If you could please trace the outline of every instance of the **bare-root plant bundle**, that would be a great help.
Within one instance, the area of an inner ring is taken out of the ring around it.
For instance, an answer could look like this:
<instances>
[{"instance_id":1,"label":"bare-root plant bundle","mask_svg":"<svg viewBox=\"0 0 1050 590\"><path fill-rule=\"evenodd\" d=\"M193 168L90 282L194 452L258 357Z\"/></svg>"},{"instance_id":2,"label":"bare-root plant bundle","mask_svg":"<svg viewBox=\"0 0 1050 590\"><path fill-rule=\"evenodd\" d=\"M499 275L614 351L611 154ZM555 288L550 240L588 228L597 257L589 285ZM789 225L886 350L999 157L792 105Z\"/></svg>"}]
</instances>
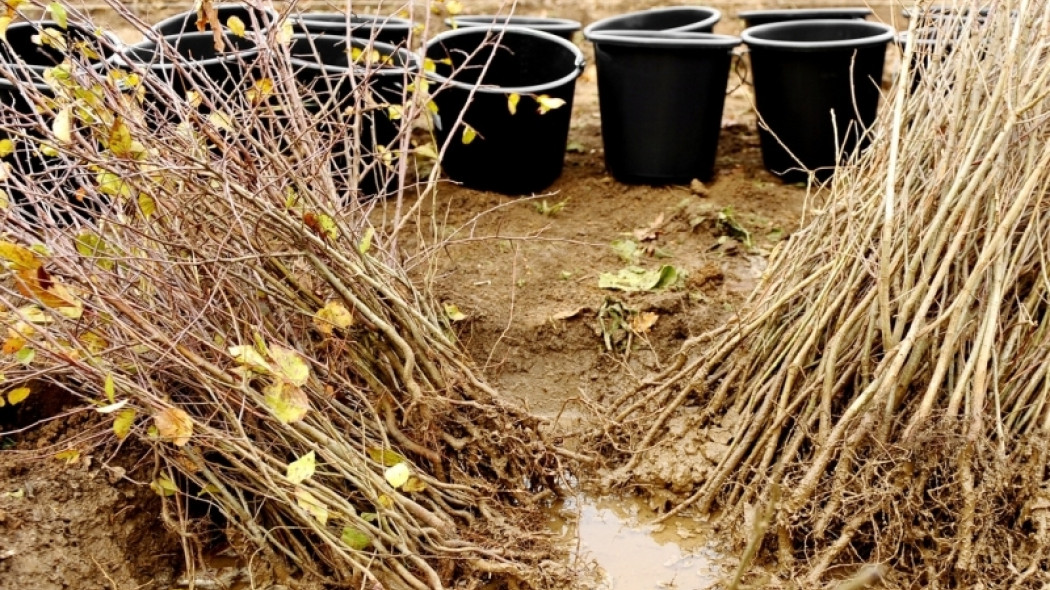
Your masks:
<instances>
[{"instance_id":1,"label":"bare-root plant bundle","mask_svg":"<svg viewBox=\"0 0 1050 590\"><path fill-rule=\"evenodd\" d=\"M539 431L537 420L499 399L459 350L443 309L405 275L391 234L369 223L372 209L385 206L394 218L411 183L412 122L430 109L412 70L399 81L407 99L396 105L373 89L397 57L371 48L345 47L351 61L345 73L325 82L352 85L352 104L298 82L286 27L278 25L258 40L255 54L224 49L233 80L212 83L164 41L155 61L91 70L81 55L38 73L40 84L22 84L22 97L34 108L27 114L3 105L5 162L2 234L0 240L4 399L7 404L30 404L49 387L68 390L99 416L100 431L84 436L64 456L105 440L144 441L156 459L151 485L164 499L164 517L183 536L189 556L199 554L219 523L232 544L292 571L351 588L438 589L455 584L547 588L565 583L541 515L559 472L557 455ZM368 177L369 169L393 176L386 200L370 197L355 180ZM396 137L372 146L381 118L398 126ZM240 36L237 24L212 22L211 2L203 2L201 24L224 26ZM3 66L5 79L28 80L26 67ZM63 31L43 31L41 41L59 44ZM166 79L149 67L158 60L169 66ZM142 28L119 2L112 6Z\"/></svg>"},{"instance_id":2,"label":"bare-root plant bundle","mask_svg":"<svg viewBox=\"0 0 1050 590\"><path fill-rule=\"evenodd\" d=\"M886 566L891 580L908 587L1043 587L1050 564L1050 481L1047 470L1050 417L1050 275L1050 2L1034 0L996 3L985 21L972 6L958 6L957 17L939 24L934 45L906 47L899 81L887 93L867 151L837 172L805 226L775 252L753 295L726 326L688 342L669 369L608 400L603 428L595 435L605 453L623 457L608 480L647 493L667 515L687 512L706 516L747 545L740 573L746 572L752 557L806 587L819 587L866 563Z\"/></svg>"}]
</instances>

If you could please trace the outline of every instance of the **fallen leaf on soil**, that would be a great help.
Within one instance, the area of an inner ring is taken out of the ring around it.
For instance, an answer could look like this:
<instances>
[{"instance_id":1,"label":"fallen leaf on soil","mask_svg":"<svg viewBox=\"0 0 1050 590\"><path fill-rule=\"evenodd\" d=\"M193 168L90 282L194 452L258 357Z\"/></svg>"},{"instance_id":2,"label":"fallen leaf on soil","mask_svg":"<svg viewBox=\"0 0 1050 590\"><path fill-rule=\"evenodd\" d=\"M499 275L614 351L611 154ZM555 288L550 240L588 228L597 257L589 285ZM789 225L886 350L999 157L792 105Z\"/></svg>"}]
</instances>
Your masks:
<instances>
[{"instance_id":1,"label":"fallen leaf on soil","mask_svg":"<svg viewBox=\"0 0 1050 590\"><path fill-rule=\"evenodd\" d=\"M445 303L444 305L444 309L447 316L451 321L456 322L466 320L468 316L463 313L455 304Z\"/></svg>"},{"instance_id":2,"label":"fallen leaf on soil","mask_svg":"<svg viewBox=\"0 0 1050 590\"><path fill-rule=\"evenodd\" d=\"M337 301L330 301L315 314L314 323L320 332L325 335L331 335L335 328L341 329L345 329L349 327L353 324L353 317L343 304Z\"/></svg>"},{"instance_id":3,"label":"fallen leaf on soil","mask_svg":"<svg viewBox=\"0 0 1050 590\"><path fill-rule=\"evenodd\" d=\"M599 278L599 288L629 292L651 291L669 287L677 283L679 276L678 272L673 266L664 265L657 270L647 270L637 267L629 267L621 270L616 273L602 273Z\"/></svg>"},{"instance_id":4,"label":"fallen leaf on soil","mask_svg":"<svg viewBox=\"0 0 1050 590\"><path fill-rule=\"evenodd\" d=\"M383 466L388 467L396 465L405 461L404 457L394 451L376 448L367 448L367 453L372 460L382 464Z\"/></svg>"},{"instance_id":5,"label":"fallen leaf on soil","mask_svg":"<svg viewBox=\"0 0 1050 590\"><path fill-rule=\"evenodd\" d=\"M278 420L285 424L294 423L304 418L310 408L309 399L301 389L282 380L278 380L264 389L264 402Z\"/></svg>"},{"instance_id":6,"label":"fallen leaf on soil","mask_svg":"<svg viewBox=\"0 0 1050 590\"><path fill-rule=\"evenodd\" d=\"M68 465L76 463L80 458L80 452L75 449L70 449L59 452L54 455L55 459L63 461Z\"/></svg>"},{"instance_id":7,"label":"fallen leaf on soil","mask_svg":"<svg viewBox=\"0 0 1050 590\"><path fill-rule=\"evenodd\" d=\"M632 317L630 321L630 330L636 334L642 335L648 333L659 318L659 315L653 312L641 312Z\"/></svg>"},{"instance_id":8,"label":"fallen leaf on soil","mask_svg":"<svg viewBox=\"0 0 1050 590\"><path fill-rule=\"evenodd\" d=\"M571 319L587 311L591 310L591 308L587 306L582 306L575 309L557 313L551 316L551 320L556 321Z\"/></svg>"},{"instance_id":9,"label":"fallen leaf on soil","mask_svg":"<svg viewBox=\"0 0 1050 590\"><path fill-rule=\"evenodd\" d=\"M326 507L308 491L304 489L297 489L295 492L296 501L298 505L316 519L321 525L325 525L328 519L329 513Z\"/></svg>"},{"instance_id":10,"label":"fallen leaf on soil","mask_svg":"<svg viewBox=\"0 0 1050 590\"><path fill-rule=\"evenodd\" d=\"M632 263L636 262L641 255L642 251L639 247L637 243L632 240L626 239L616 239L610 245L623 262Z\"/></svg>"},{"instance_id":11,"label":"fallen leaf on soil","mask_svg":"<svg viewBox=\"0 0 1050 590\"><path fill-rule=\"evenodd\" d=\"M648 227L637 229L632 232L636 239L641 242L654 240L659 236L660 230L664 223L664 215L662 212Z\"/></svg>"},{"instance_id":12,"label":"fallen leaf on soil","mask_svg":"<svg viewBox=\"0 0 1050 590\"><path fill-rule=\"evenodd\" d=\"M113 429L114 434L119 440L123 440L129 435L136 416L136 411L133 409L127 409L118 413L114 418Z\"/></svg>"},{"instance_id":13,"label":"fallen leaf on soil","mask_svg":"<svg viewBox=\"0 0 1050 590\"><path fill-rule=\"evenodd\" d=\"M29 387L19 387L8 392L7 396L7 400L10 405L15 405L25 400L30 395L31 391Z\"/></svg>"},{"instance_id":14,"label":"fallen leaf on soil","mask_svg":"<svg viewBox=\"0 0 1050 590\"><path fill-rule=\"evenodd\" d=\"M341 534L341 540L352 549L360 551L368 547L371 543L370 538L363 532L358 529L351 527L344 527Z\"/></svg>"},{"instance_id":15,"label":"fallen leaf on soil","mask_svg":"<svg viewBox=\"0 0 1050 590\"><path fill-rule=\"evenodd\" d=\"M269 354L274 363L275 372L293 385L300 387L304 385L308 382L310 374L310 368L306 361L300 354L293 350L279 345L274 344L269 347Z\"/></svg>"},{"instance_id":16,"label":"fallen leaf on soil","mask_svg":"<svg viewBox=\"0 0 1050 590\"><path fill-rule=\"evenodd\" d=\"M158 496L173 496L177 491L177 486L170 479L165 476L161 476L161 477L151 482L150 487Z\"/></svg>"}]
</instances>

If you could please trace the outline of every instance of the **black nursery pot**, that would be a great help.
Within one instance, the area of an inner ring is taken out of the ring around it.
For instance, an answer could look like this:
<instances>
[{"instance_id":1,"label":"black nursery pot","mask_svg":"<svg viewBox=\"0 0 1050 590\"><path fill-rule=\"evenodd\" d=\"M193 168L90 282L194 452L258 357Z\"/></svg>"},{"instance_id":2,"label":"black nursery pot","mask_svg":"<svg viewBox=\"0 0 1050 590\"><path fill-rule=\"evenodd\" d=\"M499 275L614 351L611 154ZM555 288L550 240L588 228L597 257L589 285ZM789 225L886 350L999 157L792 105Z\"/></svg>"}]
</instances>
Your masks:
<instances>
[{"instance_id":1,"label":"black nursery pot","mask_svg":"<svg viewBox=\"0 0 1050 590\"><path fill-rule=\"evenodd\" d=\"M560 175L563 167L576 81L584 66L583 54L575 45L555 35L523 27L506 27L501 29L463 28L439 34L428 43L424 55L438 63L437 71L430 75L438 109L436 120L437 137L441 145L448 144L442 164L449 177L469 187L514 195L534 193L547 189ZM564 101L562 106L540 114L536 98L543 96ZM465 124L476 131L476 137L468 143L463 141L463 127L452 128L461 113ZM520 97L514 113L510 113L509 98L512 94Z\"/></svg>"},{"instance_id":2,"label":"black nursery pot","mask_svg":"<svg viewBox=\"0 0 1050 590\"><path fill-rule=\"evenodd\" d=\"M937 56L943 59L951 50L950 40L944 39L942 32L946 30L938 27L915 29L914 45L910 67L911 78L910 89L914 93L919 87L922 80L922 75L926 68L930 66L932 60ZM909 32L905 31L898 34L896 41L899 49L903 55L910 37Z\"/></svg>"},{"instance_id":3,"label":"black nursery pot","mask_svg":"<svg viewBox=\"0 0 1050 590\"><path fill-rule=\"evenodd\" d=\"M875 120L887 43L894 39L894 30L886 25L860 21L815 20L767 24L745 30L741 36L749 49L757 111L766 126L760 125L760 140L765 168L789 182L805 181L809 176L799 168L818 171L818 178L827 178L838 162L837 145L841 147L844 155L864 146L863 133Z\"/></svg>"},{"instance_id":4,"label":"black nursery pot","mask_svg":"<svg viewBox=\"0 0 1050 590\"><path fill-rule=\"evenodd\" d=\"M236 16L244 23L246 31L255 31L263 34L270 27L277 22L279 16L275 11L268 9L261 9L243 4L220 4L215 6L219 21L225 30L230 17ZM180 35L184 33L196 33L200 32L197 27L198 15L196 11L187 11L167 18L154 25L152 29L164 37ZM210 22L204 26L206 31L211 31Z\"/></svg>"},{"instance_id":5,"label":"black nursery pot","mask_svg":"<svg viewBox=\"0 0 1050 590\"><path fill-rule=\"evenodd\" d=\"M342 132L346 127L338 124L348 108L353 107L365 87L371 94L369 102L392 105L403 105L406 80L410 81L420 72L421 59L405 49L367 39L327 35L300 34L293 37L289 47L292 68L304 94L304 103L316 113L323 113L328 122L320 127L323 133ZM398 136L401 122L390 120L388 108L362 110L360 145L363 159L374 161L379 145L393 151L397 147L390 145ZM363 178L357 178L357 190L365 197L382 196L394 189L394 174L374 167ZM346 142L355 138L333 138L335 142L333 159L337 177L352 173ZM354 48L378 52L384 64L353 64L351 53ZM395 158L390 167L397 167Z\"/></svg>"},{"instance_id":6,"label":"black nursery pot","mask_svg":"<svg viewBox=\"0 0 1050 590\"><path fill-rule=\"evenodd\" d=\"M740 38L703 33L621 32L612 33L592 32L588 38L594 45L598 79L599 100L606 166L617 180L627 183L666 184L687 183L693 179L708 180L713 174L733 48L740 44Z\"/></svg>"},{"instance_id":7,"label":"black nursery pot","mask_svg":"<svg viewBox=\"0 0 1050 590\"><path fill-rule=\"evenodd\" d=\"M301 34L347 36L348 31L350 36L366 39L373 39L379 42L397 46L407 46L409 36L413 26L412 22L404 18L370 15L348 15L341 13L305 13L296 17L292 22L295 32Z\"/></svg>"},{"instance_id":8,"label":"black nursery pot","mask_svg":"<svg viewBox=\"0 0 1050 590\"><path fill-rule=\"evenodd\" d=\"M6 107L0 111L0 129L13 133L0 132L0 138L11 138L15 144L15 152L4 158L11 166L11 174L32 190L44 193L61 193L68 196L68 206L49 207L51 219L60 224L70 224L74 213L88 219L98 208L99 204L79 201L76 197L77 191L87 180L64 156L43 156L36 142L18 137L14 130L20 129L31 138L41 136L24 118L34 115L34 108L22 91L30 89L45 97L53 97L53 91L44 81L45 71L70 58L93 70L100 71L105 67L104 58L112 55L119 50L119 42L106 34L96 35L94 30L72 23L63 28L53 21L17 22L8 27L5 40L0 41L0 61L13 79L0 75L0 103ZM15 183L6 181L0 184L11 198L16 210L26 218L43 222L44 214ZM66 51L33 42L32 38L45 29L57 30L65 40Z\"/></svg>"},{"instance_id":9,"label":"black nursery pot","mask_svg":"<svg viewBox=\"0 0 1050 590\"><path fill-rule=\"evenodd\" d=\"M816 8L810 9L755 10L740 12L737 16L744 21L745 28L778 22L805 20L863 20L872 14L872 10L868 8Z\"/></svg>"},{"instance_id":10,"label":"black nursery pot","mask_svg":"<svg viewBox=\"0 0 1050 590\"><path fill-rule=\"evenodd\" d=\"M489 14L485 15L462 15L444 20L445 26L451 29L473 27L495 28L507 26L518 26L543 31L571 41L576 32L581 31L581 22L560 18Z\"/></svg>"},{"instance_id":11,"label":"black nursery pot","mask_svg":"<svg viewBox=\"0 0 1050 590\"><path fill-rule=\"evenodd\" d=\"M655 8L611 17L594 22L587 26L583 33L588 37L599 31L666 31L711 33L715 25L721 18L721 12L712 7L673 7Z\"/></svg>"},{"instance_id":12,"label":"black nursery pot","mask_svg":"<svg viewBox=\"0 0 1050 590\"><path fill-rule=\"evenodd\" d=\"M250 73L258 53L255 41L226 32L224 38L227 44L222 51L215 49L213 32L197 32L164 38L160 41L145 41L130 47L110 60L112 67L145 68L151 76L150 84L160 83L172 88L177 96L184 98L189 90L200 92L216 103L246 87L252 82ZM147 98L163 117L170 118L173 114L162 92L147 90ZM202 110L207 110L207 103L203 103Z\"/></svg>"}]
</instances>

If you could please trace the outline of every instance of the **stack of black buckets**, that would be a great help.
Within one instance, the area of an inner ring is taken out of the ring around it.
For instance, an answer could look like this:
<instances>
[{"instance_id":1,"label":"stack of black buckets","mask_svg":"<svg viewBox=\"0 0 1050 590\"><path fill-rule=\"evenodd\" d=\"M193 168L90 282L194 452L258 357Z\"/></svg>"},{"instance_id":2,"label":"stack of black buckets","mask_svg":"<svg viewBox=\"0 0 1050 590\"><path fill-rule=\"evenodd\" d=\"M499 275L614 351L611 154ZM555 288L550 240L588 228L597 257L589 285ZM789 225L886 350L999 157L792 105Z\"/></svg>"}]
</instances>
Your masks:
<instances>
[{"instance_id":1,"label":"stack of black buckets","mask_svg":"<svg viewBox=\"0 0 1050 590\"><path fill-rule=\"evenodd\" d=\"M606 167L615 178L625 183L676 184L713 177L725 97L731 68L748 64L757 112L765 168L789 182L827 178L845 156L862 147L877 110L887 44L896 37L891 27L865 20L871 11L864 8L754 11L739 14L746 26L740 38L712 33L721 12L707 7L670 7L630 13L591 23L582 33L594 46ZM338 114L353 100L357 82L349 55L353 48L374 49L391 58L370 82L373 90L391 104L405 99L407 84L420 74L428 76L437 108L433 120L445 172L453 180L473 188L511 194L533 194L549 188L563 168L576 82L584 67L584 55L572 39L582 26L572 20L499 15L461 16L446 22L449 30L430 39L418 55L409 48L413 23L395 17L367 17L332 13L295 16L290 52L298 82ZM158 121L179 115L170 111L187 89L209 89L226 94L252 82L252 63L265 49L266 32L279 23L278 13L231 3L217 6L221 24L236 16L247 29L243 36L224 31L229 45L217 52L212 31L198 32L196 12L184 13L158 23L148 41L129 47L70 24L63 34L91 39L97 46L92 67L130 67L150 74ZM19 84L30 84L46 92L43 72L66 57L29 39L54 23L12 24L0 46L0 58L17 77L0 77L0 97L11 110L31 118L34 108L20 100ZM378 112L365 124L377 146L393 140L399 125ZM16 171L31 176L45 170L49 163L35 154L14 154ZM392 188L371 177L354 179L362 193L383 194ZM200 97L198 108L206 111L219 94ZM179 68L170 61L172 53L181 56Z\"/></svg>"}]
</instances>

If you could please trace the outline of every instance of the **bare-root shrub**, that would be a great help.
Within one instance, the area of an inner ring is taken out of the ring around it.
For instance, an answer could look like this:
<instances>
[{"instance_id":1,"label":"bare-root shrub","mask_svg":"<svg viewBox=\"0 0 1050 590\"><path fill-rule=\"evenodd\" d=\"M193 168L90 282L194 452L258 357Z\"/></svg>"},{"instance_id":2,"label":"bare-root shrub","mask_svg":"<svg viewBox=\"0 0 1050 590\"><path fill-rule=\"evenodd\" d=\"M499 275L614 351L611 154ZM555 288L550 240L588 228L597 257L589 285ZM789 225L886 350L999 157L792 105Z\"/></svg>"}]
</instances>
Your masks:
<instances>
[{"instance_id":1,"label":"bare-root shrub","mask_svg":"<svg viewBox=\"0 0 1050 590\"><path fill-rule=\"evenodd\" d=\"M238 58L243 75L226 88L191 77L195 67L161 45L177 76L193 82L181 94L139 65L95 72L76 59L41 74L44 85L22 85L31 115L0 107L8 140L43 157L48 168L32 176L6 166L0 244L4 392L9 403L31 404L42 383L66 389L95 407L116 440L141 439L157 457L152 487L165 498L166 521L181 531L190 555L200 550L203 512L222 514L227 539L283 565L350 588L429 589L503 581L513 587L557 588L566 582L540 513L553 491L560 470L556 453L539 431L537 420L500 399L461 353L442 310L404 273L393 235L370 223L369 213L378 203L400 212L402 192L411 185L412 122L428 109L411 71L400 84L408 98L396 106L371 89L391 57L362 50L342 81L353 85L352 104L323 100L297 83L280 25L259 41L258 56ZM387 202L368 198L357 183L372 170L394 176ZM396 137L375 147L365 132L382 118L398 124ZM21 67L4 66L4 77L25 80Z\"/></svg>"},{"instance_id":2,"label":"bare-root shrub","mask_svg":"<svg viewBox=\"0 0 1050 590\"><path fill-rule=\"evenodd\" d=\"M688 509L706 515L750 545L741 572L755 555L808 588L822 585L865 563L885 564L898 584L910 587L1042 587L1050 561L1047 521L1050 327L1048 260L1050 165L1050 3L1034 0L995 3L986 23L979 23L973 6L959 6L962 17L941 24L934 47L908 47L900 82L887 94L867 152L836 173L814 217L776 253L749 303L724 327L689 341L670 369L607 401L604 428L594 436L606 453L623 457L608 481L637 488L674 514ZM911 55L924 50L917 90L911 91Z\"/></svg>"}]
</instances>

